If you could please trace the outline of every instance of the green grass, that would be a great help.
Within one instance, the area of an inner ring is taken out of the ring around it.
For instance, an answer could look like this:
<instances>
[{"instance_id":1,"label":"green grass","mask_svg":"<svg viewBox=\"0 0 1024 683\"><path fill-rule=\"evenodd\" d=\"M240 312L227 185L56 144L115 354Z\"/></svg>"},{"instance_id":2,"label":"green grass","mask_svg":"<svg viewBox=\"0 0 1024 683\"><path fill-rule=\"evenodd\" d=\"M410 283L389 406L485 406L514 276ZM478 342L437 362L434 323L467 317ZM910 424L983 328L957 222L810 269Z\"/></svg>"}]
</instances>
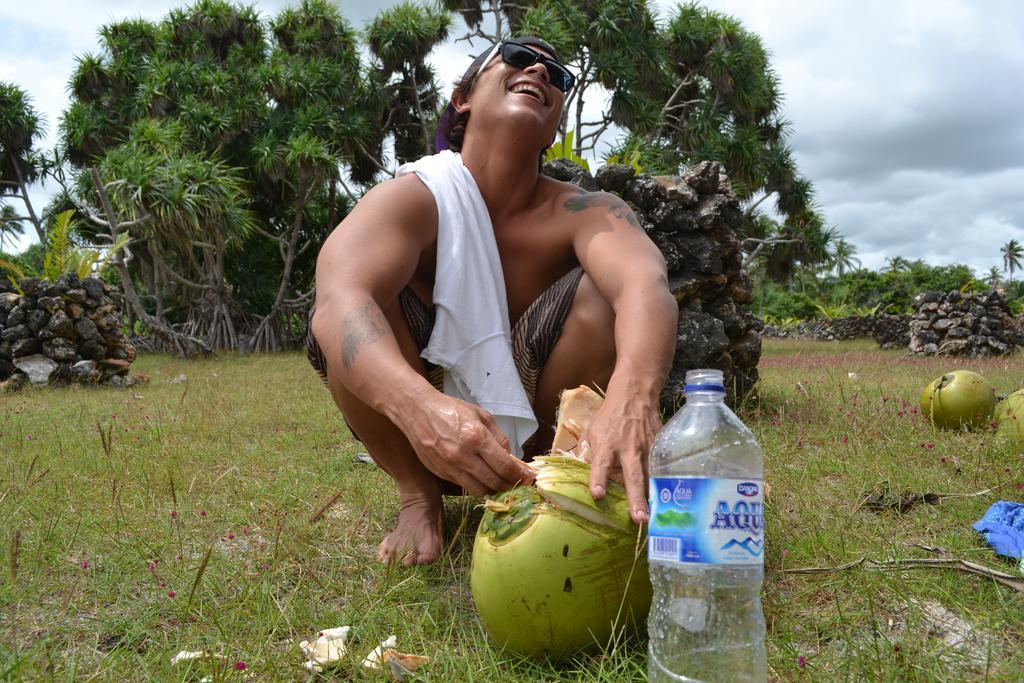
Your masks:
<instances>
[{"instance_id":1,"label":"green grass","mask_svg":"<svg viewBox=\"0 0 1024 683\"><path fill-rule=\"evenodd\" d=\"M0 595L0 679L199 680L201 667L169 666L177 651L208 649L227 657L216 675L227 680L308 680L297 643L325 627L353 625L353 655L330 679L364 678L359 661L381 639L395 633L401 650L433 657L422 678L435 681L643 680L646 670L644 644L632 643L564 665L526 662L492 648L475 619L467 582L476 500L449 499L446 517L455 534L448 553L434 567L386 568L375 561L376 545L396 520L397 494L384 474L353 459L358 449L319 380L298 353L189 362L145 354L133 368L151 379L131 389L33 388L0 399L0 537L4 550ZM1024 454L994 441L991 432L937 432L914 411L921 387L945 370L962 367L980 370L1003 394L1024 386L1023 358L975 361L917 360L898 352L878 352L870 342L824 343L777 341L767 343L758 395L741 415L762 441L769 484L767 574L764 597L772 680L1018 680L1024 667L1024 595L986 579L940 568L887 573L861 568L815 575L784 573L782 569L837 565L863 557L879 560L938 556L914 544L942 547L951 555L1012 573L969 527L997 498L1024 500ZM901 515L868 511L858 503L878 482L915 492L970 493L1001 485L998 490L978 497L949 497ZM333 499L318 521L309 521ZM187 383L169 382L184 372Z\"/></svg>"}]
</instances>

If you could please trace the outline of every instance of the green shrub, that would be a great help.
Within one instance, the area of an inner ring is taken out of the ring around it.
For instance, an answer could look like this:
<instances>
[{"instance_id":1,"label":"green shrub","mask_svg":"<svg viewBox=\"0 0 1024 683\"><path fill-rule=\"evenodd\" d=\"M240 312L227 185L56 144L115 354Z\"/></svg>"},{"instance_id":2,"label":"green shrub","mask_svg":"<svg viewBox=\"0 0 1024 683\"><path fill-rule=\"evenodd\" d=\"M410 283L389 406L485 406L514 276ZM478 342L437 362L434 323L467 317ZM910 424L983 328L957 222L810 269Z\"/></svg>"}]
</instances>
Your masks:
<instances>
[{"instance_id":1,"label":"green shrub","mask_svg":"<svg viewBox=\"0 0 1024 683\"><path fill-rule=\"evenodd\" d=\"M778 285L767 283L756 288L757 300L754 306L766 319L770 316L778 319L793 318L800 320L806 320L815 318L817 302L807 295L800 292L790 292Z\"/></svg>"}]
</instances>

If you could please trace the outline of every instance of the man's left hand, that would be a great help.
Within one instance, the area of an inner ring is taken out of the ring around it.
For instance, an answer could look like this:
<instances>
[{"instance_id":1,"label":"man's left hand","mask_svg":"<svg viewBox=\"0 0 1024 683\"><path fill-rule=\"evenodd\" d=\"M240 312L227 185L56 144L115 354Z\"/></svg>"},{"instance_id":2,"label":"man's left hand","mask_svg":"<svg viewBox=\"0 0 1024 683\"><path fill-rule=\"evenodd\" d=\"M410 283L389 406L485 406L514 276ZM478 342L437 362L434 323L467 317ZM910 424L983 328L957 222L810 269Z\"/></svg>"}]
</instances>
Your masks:
<instances>
[{"instance_id":1,"label":"man's left hand","mask_svg":"<svg viewBox=\"0 0 1024 683\"><path fill-rule=\"evenodd\" d=\"M640 524L648 521L647 486L649 452L655 436L662 426L657 398L641 399L621 393L608 395L581 439L591 450L591 463L590 492L595 499L603 498L606 492L609 474L621 469L631 516L635 523Z\"/></svg>"}]
</instances>

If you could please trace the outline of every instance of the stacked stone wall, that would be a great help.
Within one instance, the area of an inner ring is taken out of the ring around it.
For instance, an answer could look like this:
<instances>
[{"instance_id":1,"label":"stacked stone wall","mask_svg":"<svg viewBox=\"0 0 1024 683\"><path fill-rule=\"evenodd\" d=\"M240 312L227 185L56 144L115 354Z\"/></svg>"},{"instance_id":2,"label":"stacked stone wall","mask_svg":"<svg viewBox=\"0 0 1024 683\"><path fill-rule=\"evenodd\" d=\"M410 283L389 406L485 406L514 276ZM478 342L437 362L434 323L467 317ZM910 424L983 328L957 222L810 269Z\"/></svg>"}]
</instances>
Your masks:
<instances>
[{"instance_id":1,"label":"stacked stone wall","mask_svg":"<svg viewBox=\"0 0 1024 683\"><path fill-rule=\"evenodd\" d=\"M113 288L96 277L81 279L72 274L64 274L54 282L35 278L22 279L16 288L7 282L0 289L0 380L9 391L27 380L36 383L59 382L123 385L134 383L128 369L135 356L135 350L124 338L121 295Z\"/></svg>"},{"instance_id":2,"label":"stacked stone wall","mask_svg":"<svg viewBox=\"0 0 1024 683\"><path fill-rule=\"evenodd\" d=\"M913 355L930 355L976 357L1009 355L1024 345L1024 336L1010 310L1005 295L998 291L960 293L954 290L947 293L931 292L920 295L914 299L915 313L911 322L909 349Z\"/></svg>"},{"instance_id":3,"label":"stacked stone wall","mask_svg":"<svg viewBox=\"0 0 1024 683\"><path fill-rule=\"evenodd\" d=\"M883 314L871 316L851 316L833 319L804 321L793 326L785 327L766 325L762 331L763 337L776 338L800 338L821 341L835 341L871 337L884 349L906 349L909 343L910 315Z\"/></svg>"},{"instance_id":4,"label":"stacked stone wall","mask_svg":"<svg viewBox=\"0 0 1024 683\"><path fill-rule=\"evenodd\" d=\"M631 166L606 163L594 177L569 161L560 160L546 164L543 172L555 178L574 183L587 190L604 190L618 195L631 206L645 232L659 248L667 263L670 288L680 307L675 359L661 399L664 410L671 411L680 405L686 370L698 368L721 369L725 376L729 398L734 402L749 393L758 378L757 366L761 351L761 319L742 308L753 301L751 281L741 270L742 256L737 231L743 221L738 200L718 163L699 162L678 176L637 175Z\"/></svg>"}]
</instances>

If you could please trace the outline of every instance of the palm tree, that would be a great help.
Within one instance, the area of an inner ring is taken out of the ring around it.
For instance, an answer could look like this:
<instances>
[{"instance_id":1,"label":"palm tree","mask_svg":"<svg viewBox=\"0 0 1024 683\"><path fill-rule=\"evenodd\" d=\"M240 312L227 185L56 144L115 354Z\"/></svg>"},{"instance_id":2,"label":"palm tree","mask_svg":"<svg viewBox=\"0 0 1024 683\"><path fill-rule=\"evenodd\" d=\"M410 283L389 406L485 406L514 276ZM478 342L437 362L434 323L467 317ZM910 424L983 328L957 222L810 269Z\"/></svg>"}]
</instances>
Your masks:
<instances>
[{"instance_id":1,"label":"palm tree","mask_svg":"<svg viewBox=\"0 0 1024 683\"><path fill-rule=\"evenodd\" d=\"M846 271L861 266L861 261L855 255L857 251L856 247L845 240L845 238L840 238L834 241L831 257L832 264L840 278L843 276Z\"/></svg>"},{"instance_id":2,"label":"palm tree","mask_svg":"<svg viewBox=\"0 0 1024 683\"><path fill-rule=\"evenodd\" d=\"M991 266L988 274L987 281L992 289L997 289L1001 281L1000 270L997 266Z\"/></svg>"},{"instance_id":3,"label":"palm tree","mask_svg":"<svg viewBox=\"0 0 1024 683\"><path fill-rule=\"evenodd\" d=\"M891 273L908 272L911 268L911 263L905 258L901 256L895 256L886 259L887 269L886 267L886 272Z\"/></svg>"},{"instance_id":4,"label":"palm tree","mask_svg":"<svg viewBox=\"0 0 1024 683\"><path fill-rule=\"evenodd\" d=\"M18 215L16 211L10 205L3 205L0 211L0 252L4 252L4 242L7 237L17 238L24 234L24 230L23 217Z\"/></svg>"},{"instance_id":5,"label":"palm tree","mask_svg":"<svg viewBox=\"0 0 1024 683\"><path fill-rule=\"evenodd\" d=\"M1024 259L1024 247L1015 239L1011 239L1001 248L1001 252L1003 259L1003 269L1009 272L1010 276L1010 282L1013 283L1013 271L1022 269L1022 259Z\"/></svg>"}]
</instances>

